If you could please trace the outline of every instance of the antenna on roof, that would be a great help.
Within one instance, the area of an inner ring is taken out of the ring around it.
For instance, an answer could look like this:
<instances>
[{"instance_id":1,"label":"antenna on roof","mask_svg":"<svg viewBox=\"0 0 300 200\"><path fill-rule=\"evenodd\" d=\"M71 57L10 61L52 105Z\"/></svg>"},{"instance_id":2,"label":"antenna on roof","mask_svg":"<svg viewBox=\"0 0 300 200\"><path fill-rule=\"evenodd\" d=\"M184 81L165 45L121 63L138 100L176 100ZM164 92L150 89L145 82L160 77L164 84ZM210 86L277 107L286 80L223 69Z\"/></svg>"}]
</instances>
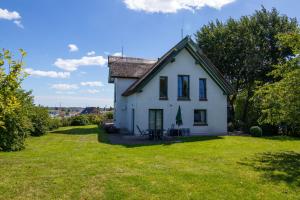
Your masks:
<instances>
[{"instance_id":1,"label":"antenna on roof","mask_svg":"<svg viewBox=\"0 0 300 200\"><path fill-rule=\"evenodd\" d=\"M122 59L124 54L122 53L124 53L123 50L124 52L123 46L122 44L121 51Z\"/></svg>"},{"instance_id":2,"label":"antenna on roof","mask_svg":"<svg viewBox=\"0 0 300 200\"><path fill-rule=\"evenodd\" d=\"M181 28L181 39L183 39L183 28Z\"/></svg>"},{"instance_id":3,"label":"antenna on roof","mask_svg":"<svg viewBox=\"0 0 300 200\"><path fill-rule=\"evenodd\" d=\"M182 18L181 31L181 39L183 39L184 35L184 17Z\"/></svg>"}]
</instances>

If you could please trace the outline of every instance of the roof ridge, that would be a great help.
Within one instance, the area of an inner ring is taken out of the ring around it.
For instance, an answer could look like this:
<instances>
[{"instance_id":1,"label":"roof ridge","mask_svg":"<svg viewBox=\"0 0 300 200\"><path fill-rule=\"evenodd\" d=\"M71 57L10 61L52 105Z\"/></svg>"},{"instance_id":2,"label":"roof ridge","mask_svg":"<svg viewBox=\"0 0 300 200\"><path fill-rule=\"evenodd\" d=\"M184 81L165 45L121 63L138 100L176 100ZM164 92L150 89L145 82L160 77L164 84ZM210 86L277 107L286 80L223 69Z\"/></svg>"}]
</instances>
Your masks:
<instances>
[{"instance_id":1,"label":"roof ridge","mask_svg":"<svg viewBox=\"0 0 300 200\"><path fill-rule=\"evenodd\" d=\"M112 59L114 60L112 61L117 61L113 59L119 59L118 60L118 61L120 60L125 61L129 61L127 62L131 61L144 62L142 61L147 62L154 62L158 61L154 59L149 59L137 57L120 56L119 56L108 56L108 60Z\"/></svg>"}]
</instances>

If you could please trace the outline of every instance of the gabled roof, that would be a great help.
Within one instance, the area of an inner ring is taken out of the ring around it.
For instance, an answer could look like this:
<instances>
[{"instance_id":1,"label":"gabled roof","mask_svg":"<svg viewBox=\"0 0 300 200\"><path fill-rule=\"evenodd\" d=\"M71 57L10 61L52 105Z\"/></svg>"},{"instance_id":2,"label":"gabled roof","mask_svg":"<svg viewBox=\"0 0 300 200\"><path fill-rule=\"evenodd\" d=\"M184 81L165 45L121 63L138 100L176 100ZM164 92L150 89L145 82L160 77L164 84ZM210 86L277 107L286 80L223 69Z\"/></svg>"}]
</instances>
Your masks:
<instances>
[{"instance_id":1,"label":"gabled roof","mask_svg":"<svg viewBox=\"0 0 300 200\"><path fill-rule=\"evenodd\" d=\"M224 93L228 95L233 93L233 89L231 85L226 81L220 72L213 64L203 53L198 47L192 40L189 36L188 36L183 39L166 53L139 79L132 84L122 95L124 96L128 96L137 92L141 91L144 86L165 66L170 62L172 62L176 56L181 50L185 49L192 55L195 60L197 64L201 65L208 74L218 85L222 89Z\"/></svg>"},{"instance_id":2,"label":"gabled roof","mask_svg":"<svg viewBox=\"0 0 300 200\"><path fill-rule=\"evenodd\" d=\"M158 60L149 60L138 58L127 57L115 56L110 56L108 57L109 77L109 81L111 84L114 80L114 78L129 78L138 79L146 73L157 61Z\"/></svg>"}]
</instances>

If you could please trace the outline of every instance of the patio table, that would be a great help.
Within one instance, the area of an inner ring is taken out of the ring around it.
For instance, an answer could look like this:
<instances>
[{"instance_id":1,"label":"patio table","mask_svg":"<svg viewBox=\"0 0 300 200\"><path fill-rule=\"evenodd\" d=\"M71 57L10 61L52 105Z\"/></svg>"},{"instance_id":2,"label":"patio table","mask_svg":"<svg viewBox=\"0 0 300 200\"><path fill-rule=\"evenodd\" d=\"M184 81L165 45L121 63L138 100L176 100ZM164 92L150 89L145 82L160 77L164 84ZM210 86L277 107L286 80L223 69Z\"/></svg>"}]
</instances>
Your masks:
<instances>
[{"instance_id":1,"label":"patio table","mask_svg":"<svg viewBox=\"0 0 300 200\"><path fill-rule=\"evenodd\" d=\"M147 132L148 130L149 135L149 139L152 140L162 140L166 131L165 129L159 130L148 129Z\"/></svg>"}]
</instances>

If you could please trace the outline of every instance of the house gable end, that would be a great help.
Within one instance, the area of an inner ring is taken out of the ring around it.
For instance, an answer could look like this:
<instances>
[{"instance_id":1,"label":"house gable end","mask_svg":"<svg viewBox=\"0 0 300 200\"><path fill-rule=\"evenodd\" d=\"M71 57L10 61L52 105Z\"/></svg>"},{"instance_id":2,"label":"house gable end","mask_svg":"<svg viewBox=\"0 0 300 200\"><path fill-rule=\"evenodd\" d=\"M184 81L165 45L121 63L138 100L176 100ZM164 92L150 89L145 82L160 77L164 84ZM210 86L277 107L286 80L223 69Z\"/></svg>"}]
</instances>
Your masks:
<instances>
[{"instance_id":1,"label":"house gable end","mask_svg":"<svg viewBox=\"0 0 300 200\"><path fill-rule=\"evenodd\" d=\"M176 61L176 56L182 51L180 50L186 49L189 53L195 60L196 64L200 65L206 72L217 84L221 88L224 93L228 95L233 93L233 89L227 82L218 70L210 61L205 55L200 53L201 50L194 43L189 37L186 37L181 41L174 47L170 50L154 65L152 69L148 71L145 75L131 85L122 95L124 96L128 96L136 92L141 91L144 86L158 73L165 67L168 63Z\"/></svg>"}]
</instances>

